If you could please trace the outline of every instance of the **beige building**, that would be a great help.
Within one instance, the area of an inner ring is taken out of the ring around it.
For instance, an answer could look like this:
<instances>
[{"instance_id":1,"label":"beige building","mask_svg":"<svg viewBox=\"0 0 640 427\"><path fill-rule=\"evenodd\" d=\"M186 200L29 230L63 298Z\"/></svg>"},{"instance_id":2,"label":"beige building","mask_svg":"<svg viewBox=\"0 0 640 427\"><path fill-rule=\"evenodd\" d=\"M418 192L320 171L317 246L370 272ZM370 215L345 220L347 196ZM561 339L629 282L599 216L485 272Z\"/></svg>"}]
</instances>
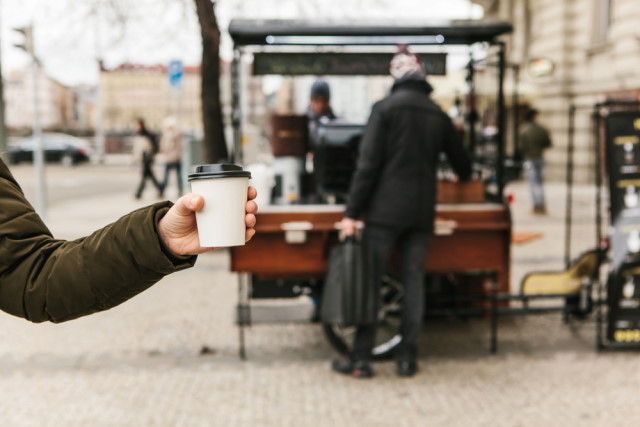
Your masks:
<instances>
[{"instance_id":1,"label":"beige building","mask_svg":"<svg viewBox=\"0 0 640 427\"><path fill-rule=\"evenodd\" d=\"M44 69L39 68L37 75L38 97L38 107L41 126L45 129L68 129L76 126L75 96L72 90L54 79L47 75ZM31 70L20 70L11 72L4 82L4 94L6 106L6 124L8 128L16 130L31 129L34 119L33 94L34 87Z\"/></svg>"},{"instance_id":2,"label":"beige building","mask_svg":"<svg viewBox=\"0 0 640 427\"><path fill-rule=\"evenodd\" d=\"M578 165L577 178L583 181L592 178L595 155L589 144L593 142L590 134L589 107L596 103L610 99L640 100L640 34L637 26L640 22L640 0L472 0L485 7L485 16L508 20L514 24L514 33L506 38L508 61L520 65L519 82L525 93L526 101L541 111L540 121L552 130L554 147L546 157L550 177L559 179L565 176L568 112L570 104L588 107L579 110L576 123L576 161Z\"/></svg>"},{"instance_id":3,"label":"beige building","mask_svg":"<svg viewBox=\"0 0 640 427\"><path fill-rule=\"evenodd\" d=\"M106 132L118 132L132 130L136 118L144 118L150 128L159 129L167 116L176 116L182 129L186 131L198 131L202 129L200 93L200 67L185 66L180 89L170 86L167 74L167 67L163 65L149 66L130 64L123 64L113 69L102 69L100 77L100 87L103 101L104 123Z\"/></svg>"},{"instance_id":4,"label":"beige building","mask_svg":"<svg viewBox=\"0 0 640 427\"><path fill-rule=\"evenodd\" d=\"M87 130L95 130L96 126L97 113L97 109L96 105L97 101L97 87L92 85L79 85L72 88L71 89L73 93L75 105L75 115L74 120L78 129Z\"/></svg>"}]
</instances>

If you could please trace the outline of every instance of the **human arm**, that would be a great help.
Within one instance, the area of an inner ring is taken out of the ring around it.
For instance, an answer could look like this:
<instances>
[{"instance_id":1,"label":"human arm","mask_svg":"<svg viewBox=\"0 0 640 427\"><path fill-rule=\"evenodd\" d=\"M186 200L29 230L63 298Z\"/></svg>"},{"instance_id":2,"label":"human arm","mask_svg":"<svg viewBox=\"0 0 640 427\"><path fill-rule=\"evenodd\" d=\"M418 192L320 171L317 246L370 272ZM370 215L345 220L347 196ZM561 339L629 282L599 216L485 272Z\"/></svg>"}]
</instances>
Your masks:
<instances>
[{"instance_id":1,"label":"human arm","mask_svg":"<svg viewBox=\"0 0 640 427\"><path fill-rule=\"evenodd\" d=\"M342 220L340 228L342 232L345 236L350 236L354 235L357 231L357 220L344 216Z\"/></svg>"},{"instance_id":2,"label":"human arm","mask_svg":"<svg viewBox=\"0 0 640 427\"><path fill-rule=\"evenodd\" d=\"M192 246L184 245L184 251L173 251L175 240L163 240L160 233L173 224L173 230L180 232L175 215L187 199L172 208L171 202L162 202L135 211L84 238L73 241L55 240L45 225L34 211L4 164L0 160L0 309L17 316L36 322L50 321L61 322L114 307L146 289L168 274L193 266L197 257L180 255L187 253L197 253ZM253 235L255 204L248 201L247 208L247 238ZM185 209L191 209L191 217L201 204L196 203ZM182 238L187 239L188 232Z\"/></svg>"}]
</instances>

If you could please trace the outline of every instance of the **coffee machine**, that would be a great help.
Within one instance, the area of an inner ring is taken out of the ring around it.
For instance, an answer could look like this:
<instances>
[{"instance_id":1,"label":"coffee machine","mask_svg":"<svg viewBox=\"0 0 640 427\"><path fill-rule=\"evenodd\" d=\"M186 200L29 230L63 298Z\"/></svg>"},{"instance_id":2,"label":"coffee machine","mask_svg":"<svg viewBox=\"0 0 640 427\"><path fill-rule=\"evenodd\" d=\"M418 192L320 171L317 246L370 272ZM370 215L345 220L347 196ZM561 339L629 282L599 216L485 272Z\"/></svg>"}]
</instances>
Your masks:
<instances>
[{"instance_id":1,"label":"coffee machine","mask_svg":"<svg viewBox=\"0 0 640 427\"><path fill-rule=\"evenodd\" d=\"M315 189L317 196L326 203L341 203L345 201L348 193L352 177L356 169L360 140L364 132L365 125L334 121L332 122L319 124L314 135L314 167Z\"/></svg>"}]
</instances>

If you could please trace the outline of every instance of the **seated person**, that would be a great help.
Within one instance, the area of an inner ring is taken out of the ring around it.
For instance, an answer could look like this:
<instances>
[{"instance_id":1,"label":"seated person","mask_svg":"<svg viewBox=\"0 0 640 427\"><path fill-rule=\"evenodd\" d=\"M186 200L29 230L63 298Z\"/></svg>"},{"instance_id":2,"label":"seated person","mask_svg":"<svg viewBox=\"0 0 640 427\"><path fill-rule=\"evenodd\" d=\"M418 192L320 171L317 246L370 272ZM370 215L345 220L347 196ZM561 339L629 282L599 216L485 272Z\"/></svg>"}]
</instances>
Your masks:
<instances>
[{"instance_id":1,"label":"seated person","mask_svg":"<svg viewBox=\"0 0 640 427\"><path fill-rule=\"evenodd\" d=\"M309 119L309 134L313 146L315 132L319 123L327 122L337 118L333 112L330 103L330 88L327 82L322 80L318 80L311 86L309 105L307 109L307 115Z\"/></svg>"}]
</instances>

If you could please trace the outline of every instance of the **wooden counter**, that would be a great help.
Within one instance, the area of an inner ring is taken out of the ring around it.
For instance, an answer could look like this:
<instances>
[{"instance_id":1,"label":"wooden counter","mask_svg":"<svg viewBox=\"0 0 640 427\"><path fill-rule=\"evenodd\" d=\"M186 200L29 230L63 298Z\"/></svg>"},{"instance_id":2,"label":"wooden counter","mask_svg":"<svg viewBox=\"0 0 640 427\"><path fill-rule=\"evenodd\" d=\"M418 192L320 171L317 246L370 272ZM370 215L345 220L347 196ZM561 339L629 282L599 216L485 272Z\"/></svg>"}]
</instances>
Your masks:
<instances>
[{"instance_id":1,"label":"wooden counter","mask_svg":"<svg viewBox=\"0 0 640 427\"><path fill-rule=\"evenodd\" d=\"M344 207L339 205L292 205L288 206L270 206L263 209L257 214L256 236L247 245L231 248L231 269L236 272L251 273L267 278L299 279L322 278L326 275L328 254L331 248L338 243L338 231L335 226L342 218ZM432 237L424 267L427 273L449 273L460 274L481 271L494 271L498 274L499 292L509 292L509 282L511 220L508 206L499 204L475 203L471 204L441 204L437 206L438 225L436 229L437 234Z\"/></svg>"}]
</instances>

